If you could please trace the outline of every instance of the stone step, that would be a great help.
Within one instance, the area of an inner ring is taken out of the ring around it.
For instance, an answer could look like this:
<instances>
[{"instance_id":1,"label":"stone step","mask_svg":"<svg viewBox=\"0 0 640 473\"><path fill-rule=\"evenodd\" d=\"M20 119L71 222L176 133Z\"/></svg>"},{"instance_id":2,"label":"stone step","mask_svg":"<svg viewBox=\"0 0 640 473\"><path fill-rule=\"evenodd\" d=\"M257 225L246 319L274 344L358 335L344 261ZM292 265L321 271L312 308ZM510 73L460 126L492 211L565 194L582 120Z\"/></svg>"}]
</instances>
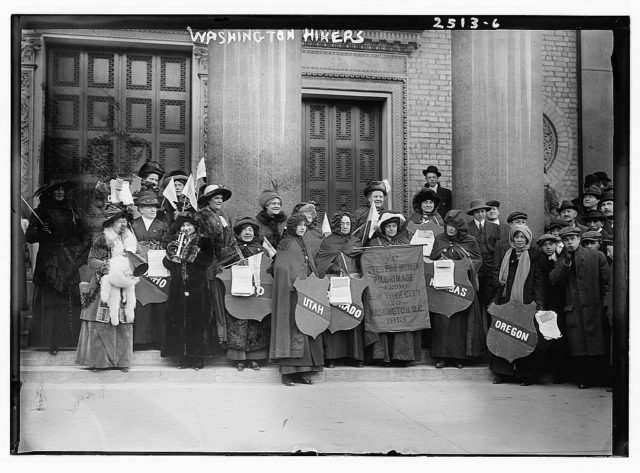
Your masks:
<instances>
[{"instance_id":1,"label":"stone step","mask_svg":"<svg viewBox=\"0 0 640 473\"><path fill-rule=\"evenodd\" d=\"M178 369L174 366L156 366L134 365L127 374L113 368L96 372L78 366L22 366L20 375L22 383L51 384L101 384L134 383L150 384L163 383L187 384L210 383L280 383L280 375L277 365L265 365L258 371L247 369L240 372L235 367L208 365L198 371L191 369ZM486 365L467 366L461 369L450 367L440 369L427 365L417 365L404 368L394 367L373 367L367 366L360 368L339 366L311 375L315 382L397 382L408 381L491 380L491 373Z\"/></svg>"}]
</instances>

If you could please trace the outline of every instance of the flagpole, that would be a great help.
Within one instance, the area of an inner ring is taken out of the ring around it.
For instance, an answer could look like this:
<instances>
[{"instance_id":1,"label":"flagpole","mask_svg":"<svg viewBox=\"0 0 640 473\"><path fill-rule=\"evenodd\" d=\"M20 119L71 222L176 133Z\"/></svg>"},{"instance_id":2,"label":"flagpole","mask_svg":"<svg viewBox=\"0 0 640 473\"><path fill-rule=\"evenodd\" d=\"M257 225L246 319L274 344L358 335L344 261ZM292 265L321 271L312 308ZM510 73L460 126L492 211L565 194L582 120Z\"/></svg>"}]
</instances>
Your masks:
<instances>
[{"instance_id":1,"label":"flagpole","mask_svg":"<svg viewBox=\"0 0 640 473\"><path fill-rule=\"evenodd\" d=\"M46 225L44 222L37 214L25 199L21 196L22 201L26 204L28 208L36 218L43 226Z\"/></svg>"}]
</instances>

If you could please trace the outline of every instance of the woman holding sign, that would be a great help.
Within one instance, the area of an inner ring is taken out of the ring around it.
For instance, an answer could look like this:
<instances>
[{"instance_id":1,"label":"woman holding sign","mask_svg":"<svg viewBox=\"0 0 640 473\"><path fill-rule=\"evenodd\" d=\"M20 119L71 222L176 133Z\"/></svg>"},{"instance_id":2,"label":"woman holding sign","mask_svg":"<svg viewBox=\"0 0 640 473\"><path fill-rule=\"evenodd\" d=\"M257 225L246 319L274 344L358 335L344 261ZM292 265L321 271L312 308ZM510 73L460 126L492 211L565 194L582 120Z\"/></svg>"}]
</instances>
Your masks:
<instances>
[{"instance_id":1,"label":"woman holding sign","mask_svg":"<svg viewBox=\"0 0 640 473\"><path fill-rule=\"evenodd\" d=\"M323 240L316 258L316 263L319 277L330 275L360 277L360 271L358 257L363 251L356 248L361 245L359 240L351 235L353 219L349 212L339 211L332 216L330 224L332 233ZM331 368L335 366L335 360L341 358L349 359L355 367L363 367L364 355L364 338L363 325L359 324L355 329L337 331L333 334L328 331L324 333L325 366Z\"/></svg>"},{"instance_id":2,"label":"woman holding sign","mask_svg":"<svg viewBox=\"0 0 640 473\"><path fill-rule=\"evenodd\" d=\"M297 278L306 278L315 271L314 254L310 254L303 238L307 229L307 220L304 215L294 214L287 221L283 237L278 246L278 250L273 263L274 289L272 299L272 312L270 346L270 358L280 365L280 372L282 376L282 383L287 386L293 386L295 382L303 384L313 384L307 373L322 371L324 362L322 335L318 335L316 339L302 333L298 328L295 321L297 295L294 285Z\"/></svg>"},{"instance_id":3,"label":"woman holding sign","mask_svg":"<svg viewBox=\"0 0 640 473\"><path fill-rule=\"evenodd\" d=\"M479 246L475 238L468 234L468 228L467 219L463 211L454 209L448 212L444 218L445 232L436 236L430 258L431 260L448 259L459 261L466 260L470 263L469 272L469 280L474 287L476 291L473 301L469 307L448 317L442 314L430 312L432 333L431 348L431 355L436 360L436 368L443 368L449 363L462 368L465 360L483 355L485 345L485 335L482 320L482 314L477 295L477 281L474 269L482 262Z\"/></svg>"},{"instance_id":4,"label":"woman holding sign","mask_svg":"<svg viewBox=\"0 0 640 473\"><path fill-rule=\"evenodd\" d=\"M542 257L540 252L535 248L531 248L532 234L530 229L526 225L516 224L510 228L509 241L510 247L505 254L500 264L497 285L498 289L493 302L498 305L504 304L512 300L527 304L535 301L538 310L542 309L545 304L545 286L543 276ZM512 363L503 358L493 355L491 356L490 367L494 374L494 384L501 384L503 375L512 376L520 380L520 385L527 386L534 383L535 378L539 373L539 353L545 338L538 332L538 343L535 351L528 356L517 359Z\"/></svg>"},{"instance_id":5,"label":"woman holding sign","mask_svg":"<svg viewBox=\"0 0 640 473\"><path fill-rule=\"evenodd\" d=\"M404 332L380 333L366 332L365 337L367 344L367 358L373 362L385 366L395 365L406 368L411 361L419 361L421 357L421 330ZM378 223L378 229L367 246L380 246L403 245L409 244L409 240L406 235L401 229L406 220L402 214L389 211L383 213Z\"/></svg>"},{"instance_id":6,"label":"woman holding sign","mask_svg":"<svg viewBox=\"0 0 640 473\"><path fill-rule=\"evenodd\" d=\"M241 320L234 317L225 310L226 325L225 329L227 334L223 337L226 341L227 359L235 362L237 370L242 371L246 367L256 370L261 369L258 360L265 360L268 356L268 347L270 332L269 315L261 321L251 320ZM250 217L244 217L236 222L233 228L235 238L232 244L223 250L220 262L221 266L227 266L258 254L266 252L262 246L262 238L259 234L259 226L257 221Z\"/></svg>"}]
</instances>

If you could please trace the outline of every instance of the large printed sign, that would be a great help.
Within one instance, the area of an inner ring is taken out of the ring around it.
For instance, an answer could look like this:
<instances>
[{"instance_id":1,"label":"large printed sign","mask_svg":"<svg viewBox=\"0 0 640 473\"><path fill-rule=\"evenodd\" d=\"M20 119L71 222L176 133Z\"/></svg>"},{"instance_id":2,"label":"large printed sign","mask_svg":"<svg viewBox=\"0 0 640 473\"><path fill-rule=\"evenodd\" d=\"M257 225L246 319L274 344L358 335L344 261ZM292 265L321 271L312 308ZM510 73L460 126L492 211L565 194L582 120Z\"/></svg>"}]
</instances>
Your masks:
<instances>
[{"instance_id":1,"label":"large printed sign","mask_svg":"<svg viewBox=\"0 0 640 473\"><path fill-rule=\"evenodd\" d=\"M266 254L263 254L260 266L260 286L265 290L256 295L248 296L235 296L231 295L232 278L232 272L231 267L224 269L217 277L224 283L225 289L225 306L230 315L237 319L244 320L255 320L260 321L271 312L271 308L273 287L273 277L267 273L272 261Z\"/></svg>"},{"instance_id":2,"label":"large printed sign","mask_svg":"<svg viewBox=\"0 0 640 473\"><path fill-rule=\"evenodd\" d=\"M494 355L504 358L510 362L529 355L534 351L538 341L538 337L534 322L534 318L536 311L536 305L534 301L527 305L515 301L511 301L502 305L491 304L487 309L493 318L487 334L487 347Z\"/></svg>"},{"instance_id":3,"label":"large printed sign","mask_svg":"<svg viewBox=\"0 0 640 473\"><path fill-rule=\"evenodd\" d=\"M369 248L362 253L361 262L364 279L369 287L368 308L365 318L366 330L375 333L391 332L414 331L430 327L429 310L421 246L389 246L381 248Z\"/></svg>"},{"instance_id":4,"label":"large printed sign","mask_svg":"<svg viewBox=\"0 0 640 473\"><path fill-rule=\"evenodd\" d=\"M331 305L331 318L328 330L332 333L343 330L350 330L358 326L364 319L364 306L362 300L362 295L364 290L368 285L363 279L351 278L350 283L350 287L352 303L340 305Z\"/></svg>"},{"instance_id":5,"label":"large printed sign","mask_svg":"<svg viewBox=\"0 0 640 473\"><path fill-rule=\"evenodd\" d=\"M470 265L467 260L456 260L454 263L454 287L446 289L437 289L433 287L434 270L434 266L433 262L425 262L424 267L425 276L427 283L427 292L430 311L449 317L456 313L467 309L473 301L475 296L475 291L468 277L468 272Z\"/></svg>"},{"instance_id":6,"label":"large printed sign","mask_svg":"<svg viewBox=\"0 0 640 473\"><path fill-rule=\"evenodd\" d=\"M319 279L314 273L307 278L303 279L297 278L293 285L297 291L297 301L295 311L295 321L298 328L301 332L314 338L326 330L329 326L331 318L331 308L328 298L328 291L330 282L328 277Z\"/></svg>"}]
</instances>

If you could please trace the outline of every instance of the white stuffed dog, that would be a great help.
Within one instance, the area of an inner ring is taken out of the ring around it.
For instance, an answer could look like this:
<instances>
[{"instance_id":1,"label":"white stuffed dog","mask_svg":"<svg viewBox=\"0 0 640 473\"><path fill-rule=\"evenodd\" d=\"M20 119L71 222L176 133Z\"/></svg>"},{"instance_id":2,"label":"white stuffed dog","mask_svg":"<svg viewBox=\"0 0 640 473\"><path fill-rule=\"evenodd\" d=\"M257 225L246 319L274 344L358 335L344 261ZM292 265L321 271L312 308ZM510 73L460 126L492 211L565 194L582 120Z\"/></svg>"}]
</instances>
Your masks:
<instances>
[{"instance_id":1,"label":"white stuffed dog","mask_svg":"<svg viewBox=\"0 0 640 473\"><path fill-rule=\"evenodd\" d=\"M122 288L122 299L125 303L124 312L128 323L134 323L134 312L136 303L135 286L139 281L139 277L133 276L133 269L129 260L124 254L124 250L135 252L136 248L135 236L127 230L128 235L124 238L124 244L119 238L111 239L107 235L107 241L111 240L113 244L109 266L108 273L101 278L100 298L103 303L107 303L109 307L110 321L113 326L119 326L119 312Z\"/></svg>"}]
</instances>

